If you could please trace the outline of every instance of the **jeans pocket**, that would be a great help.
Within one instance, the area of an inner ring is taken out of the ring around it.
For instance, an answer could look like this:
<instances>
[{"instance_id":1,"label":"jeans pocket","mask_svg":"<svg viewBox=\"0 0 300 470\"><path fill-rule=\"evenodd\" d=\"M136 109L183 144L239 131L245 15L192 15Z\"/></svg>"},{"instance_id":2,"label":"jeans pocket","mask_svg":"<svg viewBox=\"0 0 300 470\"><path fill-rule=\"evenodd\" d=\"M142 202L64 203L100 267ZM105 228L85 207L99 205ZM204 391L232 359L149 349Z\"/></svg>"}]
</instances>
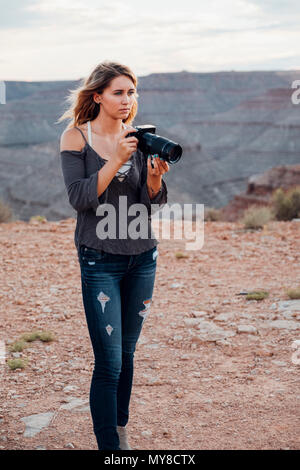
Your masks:
<instances>
[{"instance_id":1,"label":"jeans pocket","mask_svg":"<svg viewBox=\"0 0 300 470\"><path fill-rule=\"evenodd\" d=\"M97 262L102 261L107 254L105 251L101 250L97 250L93 248L82 246L81 249L81 260L84 266L85 265L89 265L91 266L97 264Z\"/></svg>"}]
</instances>

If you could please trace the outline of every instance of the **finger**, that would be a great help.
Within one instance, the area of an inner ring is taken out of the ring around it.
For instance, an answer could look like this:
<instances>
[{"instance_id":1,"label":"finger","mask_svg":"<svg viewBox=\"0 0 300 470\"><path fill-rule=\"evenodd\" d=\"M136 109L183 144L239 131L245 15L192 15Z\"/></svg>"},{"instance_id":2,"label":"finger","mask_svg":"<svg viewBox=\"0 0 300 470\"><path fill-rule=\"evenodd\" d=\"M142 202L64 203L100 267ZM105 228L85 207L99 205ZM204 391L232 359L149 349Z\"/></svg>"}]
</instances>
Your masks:
<instances>
[{"instance_id":1,"label":"finger","mask_svg":"<svg viewBox=\"0 0 300 470\"><path fill-rule=\"evenodd\" d=\"M151 161L151 156L148 156L147 161L148 172L150 175L154 175L155 174L154 172L154 168L152 168ZM154 166L154 163L153 164Z\"/></svg>"},{"instance_id":2,"label":"finger","mask_svg":"<svg viewBox=\"0 0 300 470\"><path fill-rule=\"evenodd\" d=\"M165 172L165 170L161 163L160 159L158 155L156 155L154 159L155 163L156 163L155 168L157 169L157 173L158 175L160 174L164 174Z\"/></svg>"},{"instance_id":3,"label":"finger","mask_svg":"<svg viewBox=\"0 0 300 470\"><path fill-rule=\"evenodd\" d=\"M135 128L131 126L125 129L121 132L121 137L126 137L127 135L128 134L133 132L137 132L137 128L136 130ZM129 136L128 138L130 138Z\"/></svg>"},{"instance_id":4,"label":"finger","mask_svg":"<svg viewBox=\"0 0 300 470\"><path fill-rule=\"evenodd\" d=\"M121 140L121 141L126 143L126 144L131 142L131 143L135 142L133 143L138 143L138 139L136 137L132 136L133 137L125 137L122 139Z\"/></svg>"},{"instance_id":5,"label":"finger","mask_svg":"<svg viewBox=\"0 0 300 470\"><path fill-rule=\"evenodd\" d=\"M153 160L149 154L147 161L148 167L148 171L151 173L149 174L153 174L154 165Z\"/></svg>"},{"instance_id":6,"label":"finger","mask_svg":"<svg viewBox=\"0 0 300 470\"><path fill-rule=\"evenodd\" d=\"M160 173L163 174L164 174L166 170L165 169L164 165L162 163L159 158L156 158L158 168Z\"/></svg>"},{"instance_id":7,"label":"finger","mask_svg":"<svg viewBox=\"0 0 300 470\"><path fill-rule=\"evenodd\" d=\"M122 147L125 149L132 148L137 149L137 143L135 142L131 142L127 143L126 141L126 146L124 142L122 145Z\"/></svg>"},{"instance_id":8,"label":"finger","mask_svg":"<svg viewBox=\"0 0 300 470\"><path fill-rule=\"evenodd\" d=\"M153 174L158 175L162 172L160 172L159 162L158 164L159 158L156 156L155 155L153 159L154 163L154 169L155 173Z\"/></svg>"},{"instance_id":9,"label":"finger","mask_svg":"<svg viewBox=\"0 0 300 470\"><path fill-rule=\"evenodd\" d=\"M168 161L167 163L164 159L160 159L160 162L165 171L165 172L169 171L169 166Z\"/></svg>"}]
</instances>

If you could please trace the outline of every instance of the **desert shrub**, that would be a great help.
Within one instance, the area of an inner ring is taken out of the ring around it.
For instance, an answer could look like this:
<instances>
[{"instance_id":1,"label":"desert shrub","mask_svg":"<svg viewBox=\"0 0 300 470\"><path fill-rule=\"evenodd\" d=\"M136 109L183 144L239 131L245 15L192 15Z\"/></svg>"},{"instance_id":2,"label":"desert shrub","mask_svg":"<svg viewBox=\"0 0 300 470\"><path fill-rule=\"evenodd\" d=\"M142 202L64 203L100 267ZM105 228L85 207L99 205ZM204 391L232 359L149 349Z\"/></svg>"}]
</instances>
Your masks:
<instances>
[{"instance_id":1,"label":"desert shrub","mask_svg":"<svg viewBox=\"0 0 300 470\"><path fill-rule=\"evenodd\" d=\"M284 192L282 188L278 188L272 195L272 205L276 219L279 220L285 221L300 217L300 185L294 188L290 188L287 192Z\"/></svg>"},{"instance_id":2,"label":"desert shrub","mask_svg":"<svg viewBox=\"0 0 300 470\"><path fill-rule=\"evenodd\" d=\"M10 369L14 370L18 368L22 368L21 369L25 368L28 362L28 359L16 358L14 359L9 359L8 358L7 363Z\"/></svg>"},{"instance_id":3,"label":"desert shrub","mask_svg":"<svg viewBox=\"0 0 300 470\"><path fill-rule=\"evenodd\" d=\"M46 217L44 216L37 215L35 216L31 216L29 222L32 223L37 222L46 223L47 221Z\"/></svg>"},{"instance_id":4,"label":"desert shrub","mask_svg":"<svg viewBox=\"0 0 300 470\"><path fill-rule=\"evenodd\" d=\"M10 352L20 352L24 350L25 347L26 349L26 342L23 340L17 340L8 347L10 348L8 348Z\"/></svg>"},{"instance_id":5,"label":"desert shrub","mask_svg":"<svg viewBox=\"0 0 300 470\"><path fill-rule=\"evenodd\" d=\"M270 221L274 219L274 214L271 207L263 206L258 206L254 205L256 206L252 206L245 210L241 221L246 229L257 229L261 228Z\"/></svg>"},{"instance_id":6,"label":"desert shrub","mask_svg":"<svg viewBox=\"0 0 300 470\"><path fill-rule=\"evenodd\" d=\"M292 289L288 289L287 292L288 297L291 299L300 299L300 287L298 288Z\"/></svg>"},{"instance_id":7,"label":"desert shrub","mask_svg":"<svg viewBox=\"0 0 300 470\"><path fill-rule=\"evenodd\" d=\"M11 221L13 218L13 216L11 208L1 200L0 201L0 223L5 223Z\"/></svg>"},{"instance_id":8,"label":"desert shrub","mask_svg":"<svg viewBox=\"0 0 300 470\"><path fill-rule=\"evenodd\" d=\"M21 340L28 342L32 342L36 340L39 340L43 342L49 342L54 340L55 339L55 335L50 331L43 330L45 331L33 331L29 333L25 333L21 336Z\"/></svg>"},{"instance_id":9,"label":"desert shrub","mask_svg":"<svg viewBox=\"0 0 300 470\"><path fill-rule=\"evenodd\" d=\"M263 300L263 299L268 297L269 295L270 294L266 291L260 290L256 291L249 292L246 296L246 299L249 300L259 300L257 301Z\"/></svg>"},{"instance_id":10,"label":"desert shrub","mask_svg":"<svg viewBox=\"0 0 300 470\"><path fill-rule=\"evenodd\" d=\"M207 207L209 208L205 208L204 213L204 220L207 221L217 221L221 220L221 211L212 207Z\"/></svg>"},{"instance_id":11,"label":"desert shrub","mask_svg":"<svg viewBox=\"0 0 300 470\"><path fill-rule=\"evenodd\" d=\"M21 336L21 340L28 342L32 342L39 338L39 334L41 334L37 331L34 331L29 333L25 333Z\"/></svg>"},{"instance_id":12,"label":"desert shrub","mask_svg":"<svg viewBox=\"0 0 300 470\"><path fill-rule=\"evenodd\" d=\"M50 331L43 331L39 333L38 336L39 339L44 342L50 342L54 340L55 338L54 334Z\"/></svg>"},{"instance_id":13,"label":"desert shrub","mask_svg":"<svg viewBox=\"0 0 300 470\"><path fill-rule=\"evenodd\" d=\"M176 251L175 256L177 259L184 258L188 258L188 255L181 252L177 252Z\"/></svg>"}]
</instances>

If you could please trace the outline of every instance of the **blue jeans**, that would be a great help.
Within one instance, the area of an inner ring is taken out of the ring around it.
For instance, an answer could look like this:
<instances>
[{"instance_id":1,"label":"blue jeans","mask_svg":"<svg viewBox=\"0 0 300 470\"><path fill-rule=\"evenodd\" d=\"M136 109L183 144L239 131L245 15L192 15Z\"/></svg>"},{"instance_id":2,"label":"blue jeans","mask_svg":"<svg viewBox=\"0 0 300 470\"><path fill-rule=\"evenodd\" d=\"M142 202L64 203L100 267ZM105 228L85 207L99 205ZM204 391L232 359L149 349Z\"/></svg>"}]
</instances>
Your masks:
<instances>
[{"instance_id":1,"label":"blue jeans","mask_svg":"<svg viewBox=\"0 0 300 470\"><path fill-rule=\"evenodd\" d=\"M114 449L119 451L119 438L116 426L125 426L129 418L129 407L133 378L135 348L144 322L150 311L154 286L158 251L156 247L137 255L124 255L107 253L102 250L97 250L81 245L79 252L79 259L81 274L82 295L87 324L95 358L90 390L90 406L93 423L93 427L99 450Z\"/></svg>"}]
</instances>

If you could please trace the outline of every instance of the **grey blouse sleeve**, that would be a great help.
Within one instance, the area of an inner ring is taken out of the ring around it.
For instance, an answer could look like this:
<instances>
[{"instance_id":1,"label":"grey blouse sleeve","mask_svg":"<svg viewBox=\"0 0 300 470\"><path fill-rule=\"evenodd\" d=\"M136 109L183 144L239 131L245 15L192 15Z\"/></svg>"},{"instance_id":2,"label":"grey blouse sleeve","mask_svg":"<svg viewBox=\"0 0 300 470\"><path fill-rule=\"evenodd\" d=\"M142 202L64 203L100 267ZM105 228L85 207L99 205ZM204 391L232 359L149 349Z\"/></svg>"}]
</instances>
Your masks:
<instances>
[{"instance_id":1,"label":"grey blouse sleeve","mask_svg":"<svg viewBox=\"0 0 300 470\"><path fill-rule=\"evenodd\" d=\"M140 199L141 203L145 204L148 209L149 214L153 214L162 208L169 198L167 197L168 193L167 187L165 182L162 177L162 185L160 190L154 198L150 199L148 192L147 185L147 173L148 175L147 162L145 157L142 153L142 159L141 182L141 186ZM160 207L154 209L153 204L158 204Z\"/></svg>"},{"instance_id":2,"label":"grey blouse sleeve","mask_svg":"<svg viewBox=\"0 0 300 470\"><path fill-rule=\"evenodd\" d=\"M97 189L98 181L98 171L85 178L85 169L84 156L81 151L68 150L60 151L62 172L70 203L75 210L79 212L92 208L96 212L99 203L99 199L105 199L106 190L98 197Z\"/></svg>"}]
</instances>

